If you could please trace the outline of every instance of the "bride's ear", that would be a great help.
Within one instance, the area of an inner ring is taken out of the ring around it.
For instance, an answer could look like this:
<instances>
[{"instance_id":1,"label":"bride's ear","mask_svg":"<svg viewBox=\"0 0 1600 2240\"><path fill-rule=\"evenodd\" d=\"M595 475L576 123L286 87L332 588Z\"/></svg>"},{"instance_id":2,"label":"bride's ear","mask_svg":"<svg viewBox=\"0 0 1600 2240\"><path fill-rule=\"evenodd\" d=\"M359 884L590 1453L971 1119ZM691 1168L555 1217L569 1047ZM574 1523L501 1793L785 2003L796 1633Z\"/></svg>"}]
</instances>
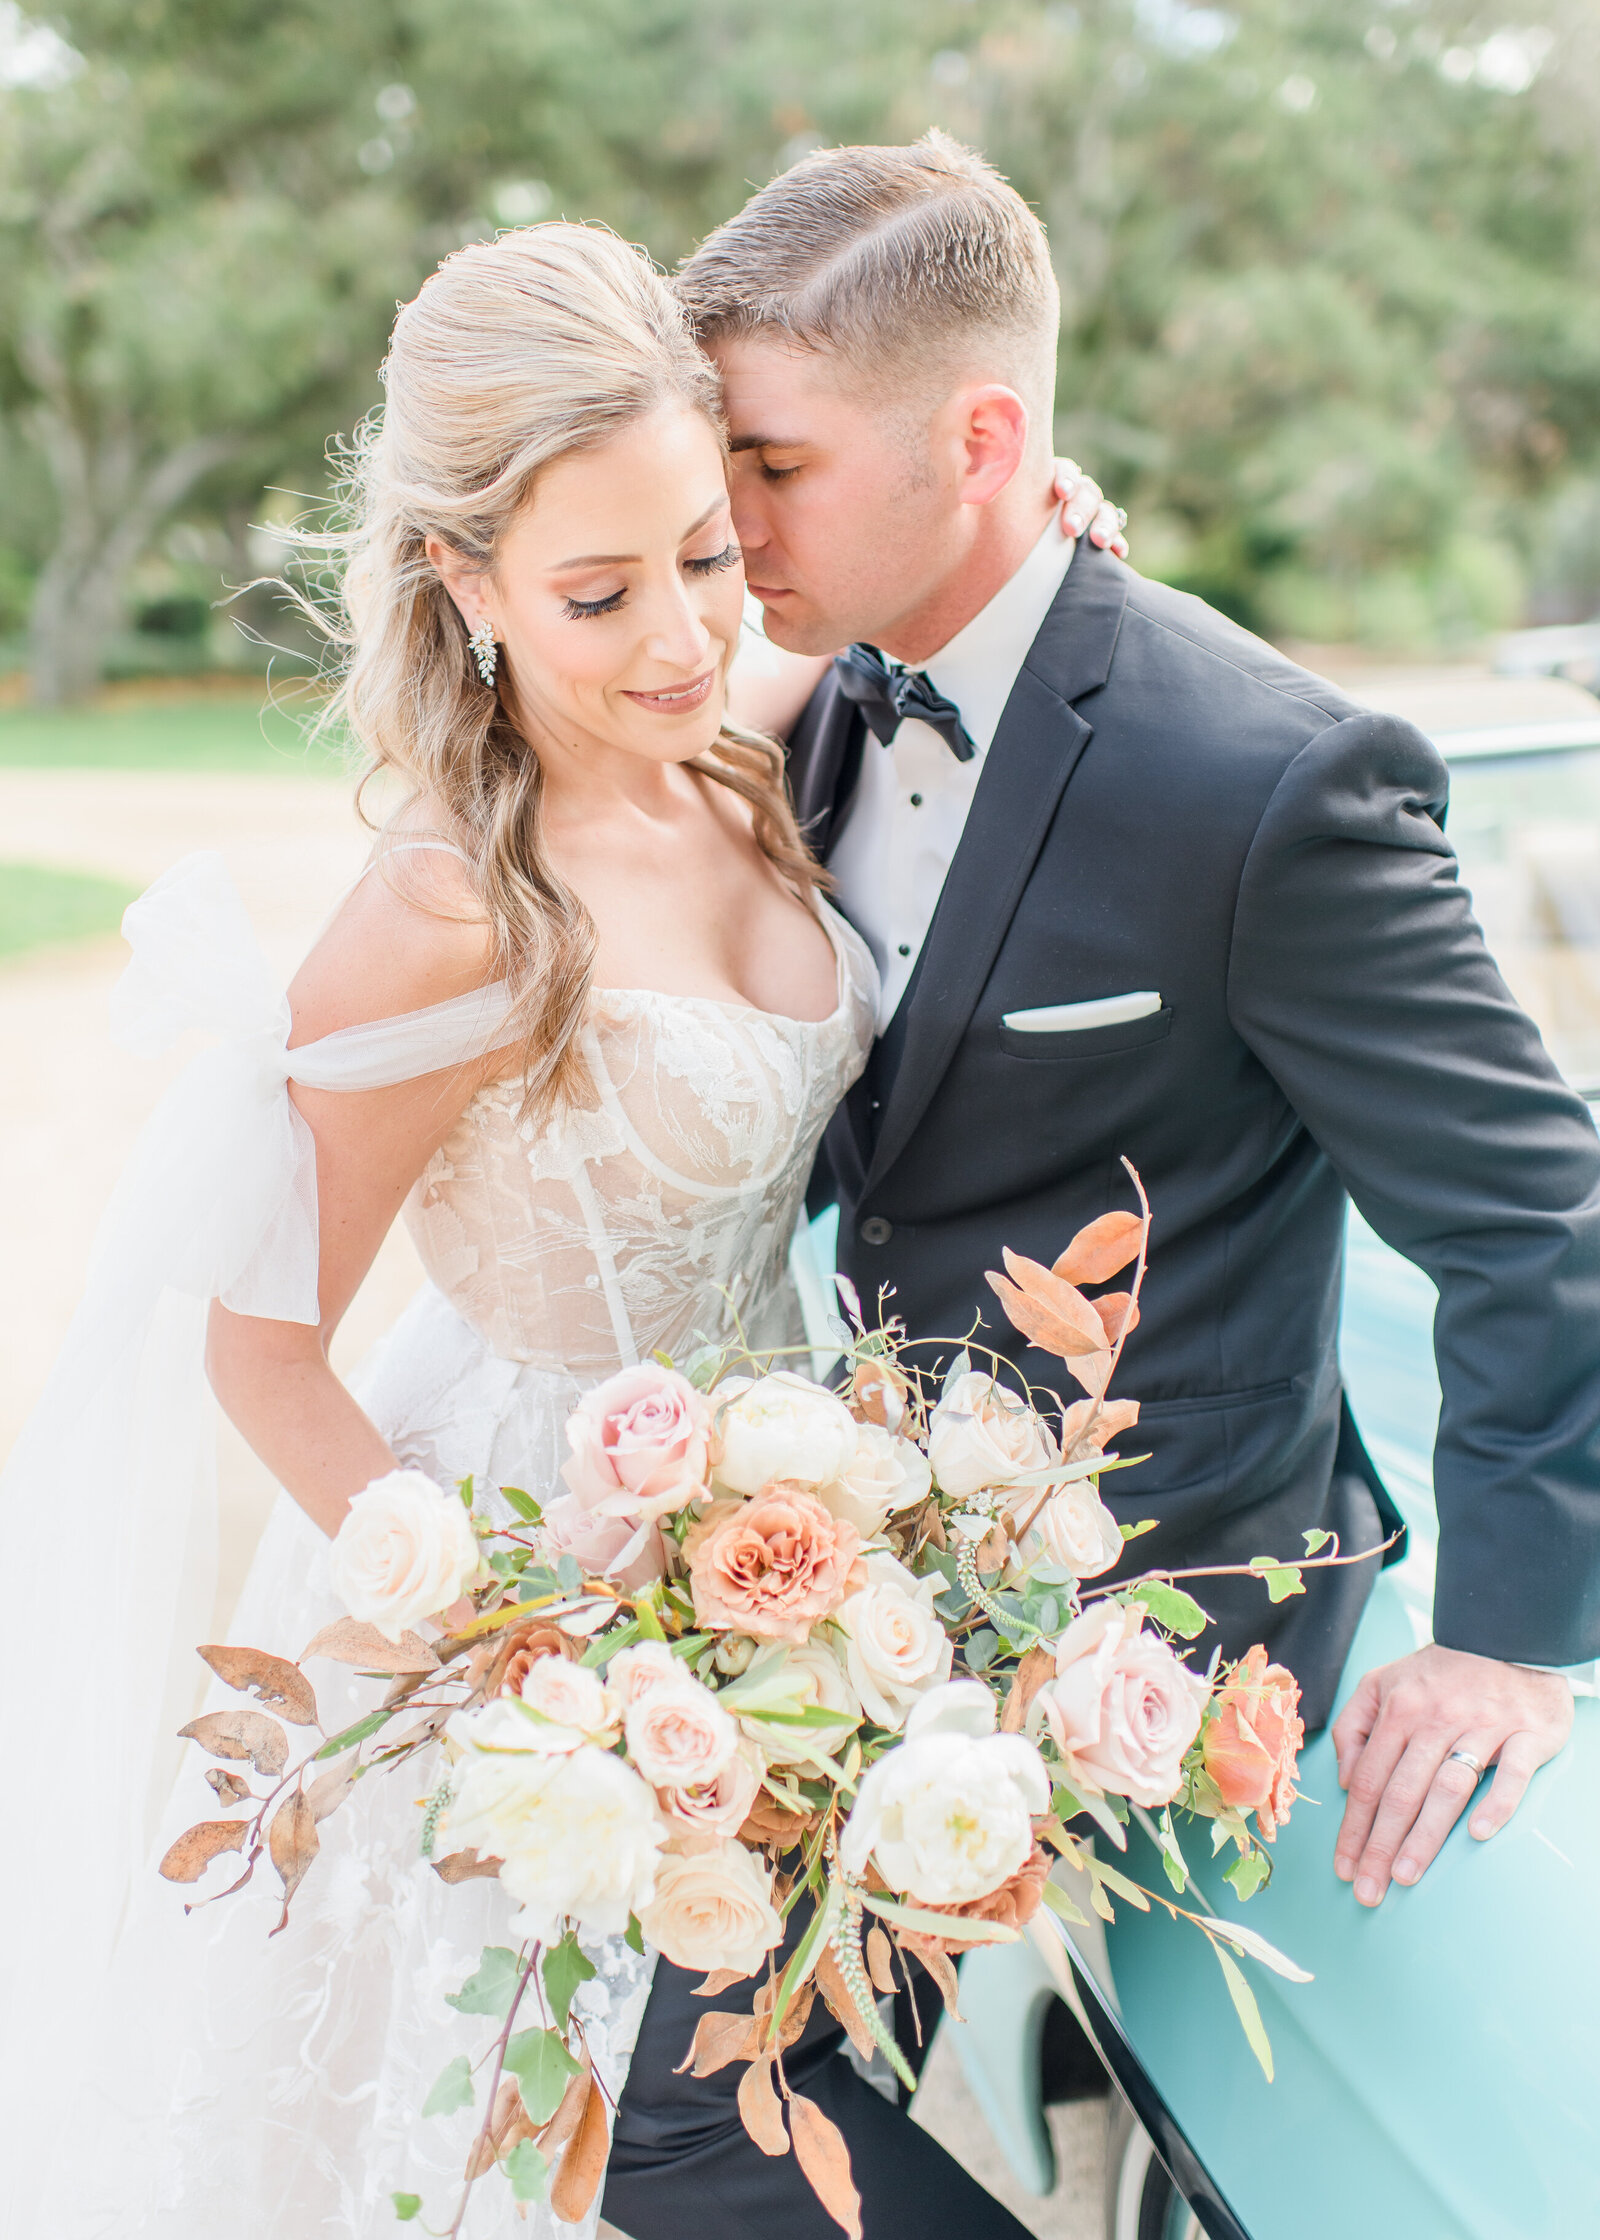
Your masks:
<instances>
[{"instance_id":1,"label":"bride's ear","mask_svg":"<svg viewBox=\"0 0 1600 2240\"><path fill-rule=\"evenodd\" d=\"M469 634L489 618L483 571L471 565L462 554L436 535L429 535L425 541L426 557L439 576L446 590L462 617Z\"/></svg>"}]
</instances>

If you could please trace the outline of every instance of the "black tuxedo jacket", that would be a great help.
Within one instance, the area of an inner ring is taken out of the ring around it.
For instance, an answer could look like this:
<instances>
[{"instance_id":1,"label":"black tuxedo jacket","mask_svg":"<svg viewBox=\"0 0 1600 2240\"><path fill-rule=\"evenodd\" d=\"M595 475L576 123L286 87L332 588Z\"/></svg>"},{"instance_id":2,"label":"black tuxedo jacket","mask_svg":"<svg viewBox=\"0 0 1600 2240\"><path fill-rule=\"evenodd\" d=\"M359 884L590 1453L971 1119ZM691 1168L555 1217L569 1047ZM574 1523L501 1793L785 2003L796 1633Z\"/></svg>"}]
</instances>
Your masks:
<instances>
[{"instance_id":1,"label":"black tuxedo jacket","mask_svg":"<svg viewBox=\"0 0 1600 2240\"><path fill-rule=\"evenodd\" d=\"M1440 1643L1497 1658L1567 1664L1600 1654L1600 1140L1489 958L1443 832L1448 774L1434 746L1405 722L1362 710L1192 598L1157 585L1082 545L1011 692L912 984L825 1144L841 1214L840 1264L869 1303L886 1287L914 1337L959 1336L973 1323L1033 1381L1076 1397L1061 1366L1012 1332L983 1278L1007 1246L1048 1264L1083 1222L1132 1202L1120 1156L1141 1170L1155 1215L1141 1326L1128 1342L1116 1388L1140 1398L1142 1467L1104 1481L1119 1517L1161 1521L1131 1552L1130 1568L1296 1556L1310 1527L1336 1529L1347 1552L1373 1547L1398 1522L1344 1405L1336 1347L1347 1190L1375 1229L1439 1286L1435 1339L1443 1396L1434 1474L1441 1533L1434 1631ZM1273 1606L1253 1579L1201 1583L1230 1656L1260 1638L1302 1679L1309 1722L1324 1721L1377 1564L1307 1576L1307 1595ZM790 742L795 804L824 857L872 743L830 676ZM1156 990L1161 1009L1128 1025L1048 1034L1006 1028L1008 1011Z\"/></svg>"}]
</instances>

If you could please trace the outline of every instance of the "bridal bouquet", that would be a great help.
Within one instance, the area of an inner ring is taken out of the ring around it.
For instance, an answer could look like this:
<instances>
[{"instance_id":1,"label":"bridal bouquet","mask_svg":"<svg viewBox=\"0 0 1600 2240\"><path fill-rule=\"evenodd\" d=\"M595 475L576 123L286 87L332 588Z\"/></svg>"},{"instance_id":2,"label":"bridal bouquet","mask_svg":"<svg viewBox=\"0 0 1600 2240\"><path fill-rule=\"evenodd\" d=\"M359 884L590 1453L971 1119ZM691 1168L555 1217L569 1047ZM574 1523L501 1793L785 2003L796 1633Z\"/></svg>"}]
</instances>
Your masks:
<instances>
[{"instance_id":1,"label":"bridal bouquet","mask_svg":"<svg viewBox=\"0 0 1600 2240\"><path fill-rule=\"evenodd\" d=\"M595 1970L583 1943L619 1934L705 1976L708 1996L750 1979L749 2012L707 2011L686 2054L697 2076L743 2062L737 2105L764 2153L793 2153L834 2221L860 2235L845 2141L819 2107L786 2084L783 2057L820 1997L860 2050L913 2079L878 2005L917 1960L955 2006L954 1954L1018 1935L1042 1904L1069 1923L1156 1901L1212 1941L1249 2039L1271 2075L1263 2028L1237 1954L1307 1980L1254 1933L1179 1905L1189 1881L1177 1818L1203 1822L1241 1898L1267 1879L1270 1843L1295 1796L1299 1688L1263 1651L1198 1672L1176 1645L1200 1635L1206 1614L1171 1572L1094 1587L1147 1525L1119 1526L1096 1490L1140 1409L1106 1392L1139 1310L1150 1222L1143 1187L1128 1167L1140 1209L1095 1220L1049 1269L1010 1253L990 1282L1017 1329L1063 1362L1084 1397L1011 1393L964 1348L934 1388L893 1321L869 1329L847 1284L843 1371L832 1387L727 1346L622 1370L571 1413L562 1488L544 1500L502 1487L510 1522L475 1516L470 1482L454 1494L402 1469L357 1495L331 1553L347 1616L307 1645L390 1683L368 1716L322 1740L313 1690L297 1664L245 1647L201 1651L221 1678L264 1706L205 1715L183 1731L224 1761L249 1761L266 1792L224 1763L207 1776L229 1813L181 1836L161 1871L191 1882L222 1852L270 1859L288 1905L319 1850L319 1827L362 1780L442 1746L417 1828L420 1851L446 1883L496 1876L516 1908L508 1945L491 1947L452 2003L499 2026L476 2069L461 2055L441 2075L422 2113L482 2109L464 2185L499 2167L519 2203L542 2198L567 2222L587 2214L606 2166L610 2122L574 1996ZM1159 1844L1170 1889L1146 1892L1111 1863L1132 1810ZM1328 1535L1311 1534L1303 1557L1252 1562L1273 1600L1295 1591ZM284 1723L318 1731L316 1746L294 1765ZM395 2195L402 2220L421 2213L416 2195Z\"/></svg>"}]
</instances>

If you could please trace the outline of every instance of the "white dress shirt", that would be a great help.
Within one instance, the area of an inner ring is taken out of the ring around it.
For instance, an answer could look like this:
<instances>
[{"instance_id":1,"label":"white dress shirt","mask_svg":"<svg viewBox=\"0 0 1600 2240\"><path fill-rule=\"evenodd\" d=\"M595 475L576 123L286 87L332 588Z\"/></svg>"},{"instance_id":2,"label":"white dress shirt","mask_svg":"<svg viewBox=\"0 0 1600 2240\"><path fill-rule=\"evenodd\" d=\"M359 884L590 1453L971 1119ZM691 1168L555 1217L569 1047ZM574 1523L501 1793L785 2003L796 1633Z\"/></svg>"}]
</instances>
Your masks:
<instances>
[{"instance_id":1,"label":"white dress shirt","mask_svg":"<svg viewBox=\"0 0 1600 2240\"><path fill-rule=\"evenodd\" d=\"M992 740L1024 660L1061 586L1075 547L1054 519L1016 572L981 612L922 667L937 689L958 707L975 751L969 762L959 762L941 736L920 720L905 719L888 746L867 734L860 783L829 858L842 907L869 944L881 977L880 1030L891 1018L912 975L966 822Z\"/></svg>"}]
</instances>

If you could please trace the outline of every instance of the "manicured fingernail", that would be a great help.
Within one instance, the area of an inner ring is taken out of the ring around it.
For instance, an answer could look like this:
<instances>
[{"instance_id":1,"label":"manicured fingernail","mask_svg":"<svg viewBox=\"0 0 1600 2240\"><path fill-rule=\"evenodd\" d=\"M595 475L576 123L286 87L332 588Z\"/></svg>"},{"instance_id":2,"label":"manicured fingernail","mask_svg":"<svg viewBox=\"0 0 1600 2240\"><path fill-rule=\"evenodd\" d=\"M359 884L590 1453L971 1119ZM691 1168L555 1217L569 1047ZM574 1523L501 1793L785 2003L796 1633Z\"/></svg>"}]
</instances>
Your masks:
<instances>
[{"instance_id":1,"label":"manicured fingernail","mask_svg":"<svg viewBox=\"0 0 1600 2240\"><path fill-rule=\"evenodd\" d=\"M1075 537L1082 537L1086 524L1086 517L1075 511L1069 510L1065 516L1068 533Z\"/></svg>"},{"instance_id":2,"label":"manicured fingernail","mask_svg":"<svg viewBox=\"0 0 1600 2240\"><path fill-rule=\"evenodd\" d=\"M1368 1906L1376 1906L1380 1901L1383 1893L1377 1880L1371 1877L1363 1877L1355 1884L1355 1894L1359 1903Z\"/></svg>"},{"instance_id":3,"label":"manicured fingernail","mask_svg":"<svg viewBox=\"0 0 1600 2240\"><path fill-rule=\"evenodd\" d=\"M1415 1880L1418 1872L1416 1862L1409 1858L1403 1857L1397 1862L1394 1872L1395 1879L1405 1884L1409 1884Z\"/></svg>"},{"instance_id":4,"label":"manicured fingernail","mask_svg":"<svg viewBox=\"0 0 1600 2240\"><path fill-rule=\"evenodd\" d=\"M1339 1879L1348 1882L1352 1880L1355 1870L1355 1863L1353 1859L1344 1855L1337 1855L1335 1862L1335 1872Z\"/></svg>"}]
</instances>

